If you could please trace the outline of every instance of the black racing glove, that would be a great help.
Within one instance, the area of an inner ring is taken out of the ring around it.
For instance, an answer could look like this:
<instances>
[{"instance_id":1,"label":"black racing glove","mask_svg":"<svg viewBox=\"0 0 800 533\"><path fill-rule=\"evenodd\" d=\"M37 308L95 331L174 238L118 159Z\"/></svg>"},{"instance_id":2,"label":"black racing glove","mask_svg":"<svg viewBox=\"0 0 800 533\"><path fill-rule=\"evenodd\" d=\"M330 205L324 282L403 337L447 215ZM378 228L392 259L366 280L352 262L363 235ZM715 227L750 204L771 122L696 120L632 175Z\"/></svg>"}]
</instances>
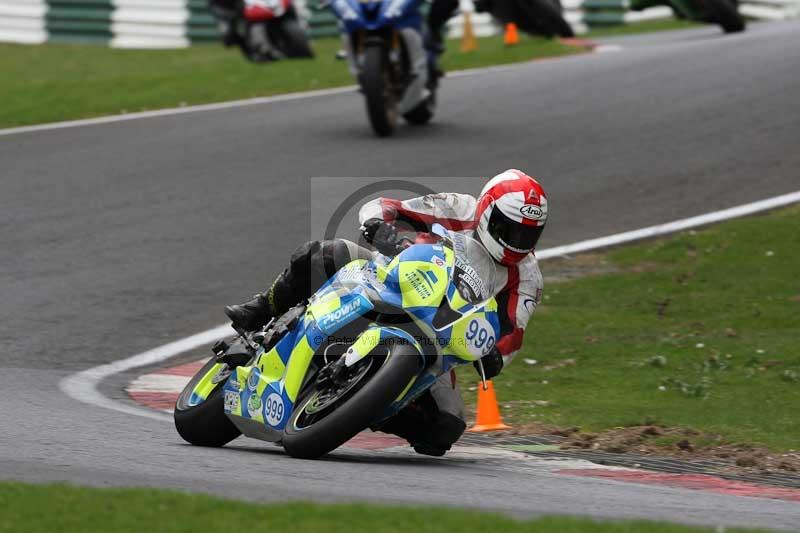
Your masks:
<instances>
[{"instance_id":1,"label":"black racing glove","mask_svg":"<svg viewBox=\"0 0 800 533\"><path fill-rule=\"evenodd\" d=\"M398 249L397 232L395 226L380 219L376 218L372 218L365 221L360 228L362 235L366 242L370 244L381 253L385 255L395 255Z\"/></svg>"},{"instance_id":2,"label":"black racing glove","mask_svg":"<svg viewBox=\"0 0 800 533\"><path fill-rule=\"evenodd\" d=\"M482 362L486 379L489 380L500 374L504 364L502 356L497 348L493 348L490 352L481 358L479 362ZM480 376L480 366L478 360L473 363Z\"/></svg>"}]
</instances>

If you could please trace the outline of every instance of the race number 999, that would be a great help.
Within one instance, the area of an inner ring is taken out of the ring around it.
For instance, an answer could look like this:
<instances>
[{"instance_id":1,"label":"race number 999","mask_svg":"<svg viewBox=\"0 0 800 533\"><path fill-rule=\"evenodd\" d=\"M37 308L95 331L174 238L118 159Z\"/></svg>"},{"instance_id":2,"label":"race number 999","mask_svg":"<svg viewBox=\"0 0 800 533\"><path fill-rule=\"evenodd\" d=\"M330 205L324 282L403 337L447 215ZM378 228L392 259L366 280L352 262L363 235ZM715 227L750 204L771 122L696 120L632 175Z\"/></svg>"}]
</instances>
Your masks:
<instances>
[{"instance_id":1,"label":"race number 999","mask_svg":"<svg viewBox=\"0 0 800 533\"><path fill-rule=\"evenodd\" d=\"M470 353L477 356L481 356L487 354L494 347L495 341L493 329L486 318L482 317L476 317L471 320L466 328L465 337Z\"/></svg>"},{"instance_id":2,"label":"race number 999","mask_svg":"<svg viewBox=\"0 0 800 533\"><path fill-rule=\"evenodd\" d=\"M276 426L280 423L283 418L285 406L281 396L275 393L271 393L267 398L264 408L264 415L265 419L269 425Z\"/></svg>"}]
</instances>

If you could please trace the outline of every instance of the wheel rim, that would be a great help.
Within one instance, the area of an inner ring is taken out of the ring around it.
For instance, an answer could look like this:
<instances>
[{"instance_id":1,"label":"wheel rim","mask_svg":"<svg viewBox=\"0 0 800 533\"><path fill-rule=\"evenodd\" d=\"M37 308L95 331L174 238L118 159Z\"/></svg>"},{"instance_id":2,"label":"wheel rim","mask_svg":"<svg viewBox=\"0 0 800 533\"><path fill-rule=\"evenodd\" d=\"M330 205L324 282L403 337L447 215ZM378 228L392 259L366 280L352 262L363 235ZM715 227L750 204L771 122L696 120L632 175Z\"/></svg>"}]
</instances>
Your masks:
<instances>
[{"instance_id":1,"label":"wheel rim","mask_svg":"<svg viewBox=\"0 0 800 533\"><path fill-rule=\"evenodd\" d=\"M362 381L372 367L374 359L368 356L358 365L344 383L337 384L333 387L314 392L300 407L297 415L293 417L292 427L297 431L302 431L322 419L333 411L333 407Z\"/></svg>"}]
</instances>

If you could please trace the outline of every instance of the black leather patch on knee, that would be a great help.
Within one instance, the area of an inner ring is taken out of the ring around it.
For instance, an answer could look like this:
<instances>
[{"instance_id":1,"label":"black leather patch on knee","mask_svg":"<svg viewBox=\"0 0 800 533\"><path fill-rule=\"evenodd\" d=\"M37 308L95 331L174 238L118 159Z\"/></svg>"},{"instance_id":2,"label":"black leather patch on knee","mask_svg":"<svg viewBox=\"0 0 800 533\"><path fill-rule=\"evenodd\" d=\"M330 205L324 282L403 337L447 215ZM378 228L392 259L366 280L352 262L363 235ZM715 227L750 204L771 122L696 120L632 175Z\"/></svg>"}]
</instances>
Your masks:
<instances>
[{"instance_id":1,"label":"black leather patch on knee","mask_svg":"<svg viewBox=\"0 0 800 533\"><path fill-rule=\"evenodd\" d=\"M443 448L449 449L451 445L458 441L466 429L466 423L460 418L452 414L441 411L438 414L431 430L434 436L434 442Z\"/></svg>"}]
</instances>

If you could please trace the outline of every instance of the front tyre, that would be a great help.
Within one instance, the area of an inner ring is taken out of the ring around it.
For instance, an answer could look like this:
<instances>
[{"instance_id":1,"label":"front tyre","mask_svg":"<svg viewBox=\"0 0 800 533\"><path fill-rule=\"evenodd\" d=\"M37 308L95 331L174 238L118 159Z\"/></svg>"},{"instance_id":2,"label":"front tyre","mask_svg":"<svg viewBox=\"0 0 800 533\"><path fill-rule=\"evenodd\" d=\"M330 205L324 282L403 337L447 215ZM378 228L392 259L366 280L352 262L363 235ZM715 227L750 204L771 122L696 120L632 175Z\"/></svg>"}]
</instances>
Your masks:
<instances>
[{"instance_id":1,"label":"front tyre","mask_svg":"<svg viewBox=\"0 0 800 533\"><path fill-rule=\"evenodd\" d=\"M174 412L174 420L177 431L186 442L197 446L220 447L237 438L241 433L227 417L224 412L224 398L223 389L226 378L216 383L209 383L220 368L213 357L189 382L177 400ZM212 389L203 401L195 404L196 400L192 400L194 393L203 385Z\"/></svg>"},{"instance_id":2,"label":"front tyre","mask_svg":"<svg viewBox=\"0 0 800 533\"><path fill-rule=\"evenodd\" d=\"M367 46L364 55L364 63L360 78L361 86L365 96L368 116L373 130L378 136L383 137L391 135L397 124L397 104L387 54L382 46Z\"/></svg>"},{"instance_id":3,"label":"front tyre","mask_svg":"<svg viewBox=\"0 0 800 533\"><path fill-rule=\"evenodd\" d=\"M416 349L407 344L391 344L389 356L369 355L352 368L354 374L363 373L357 384L353 385L338 398L334 398L330 405L326 404L325 391L319 390L317 384L304 394L286 425L282 442L287 453L293 457L310 459L319 457L337 448L366 428L405 390L420 368L420 357Z\"/></svg>"}]
</instances>

